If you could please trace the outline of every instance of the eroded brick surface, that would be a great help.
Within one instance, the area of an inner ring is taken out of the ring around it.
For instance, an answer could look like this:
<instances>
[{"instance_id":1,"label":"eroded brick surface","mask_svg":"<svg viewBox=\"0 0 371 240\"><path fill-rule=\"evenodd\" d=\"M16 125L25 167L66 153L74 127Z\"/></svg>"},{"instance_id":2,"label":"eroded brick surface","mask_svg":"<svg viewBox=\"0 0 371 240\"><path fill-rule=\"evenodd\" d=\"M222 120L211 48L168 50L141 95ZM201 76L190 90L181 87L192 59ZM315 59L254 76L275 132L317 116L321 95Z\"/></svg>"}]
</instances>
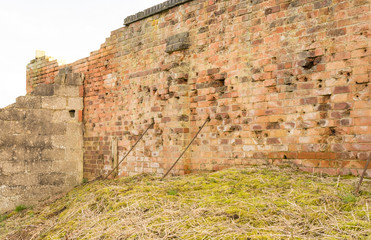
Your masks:
<instances>
[{"instance_id":1,"label":"eroded brick surface","mask_svg":"<svg viewBox=\"0 0 371 240\"><path fill-rule=\"evenodd\" d=\"M84 85L79 94L84 94L84 111L78 115L84 119L84 175L90 178L105 173L113 167L112 139L117 139L119 161L125 155L153 119L156 123L135 150L120 167L119 175L130 175L143 172L163 173L179 155L209 114L212 120L205 128L177 167L174 173L194 171L216 170L231 166L253 164L271 164L294 163L304 170L325 172L332 174L358 174L364 166L371 150L370 72L369 2L341 0L331 1L264 1L260 0L218 1L194 0L115 30L98 51L93 52L89 57L69 65L73 71L84 75ZM55 63L36 59L33 67L28 70L28 90L40 83L53 83L59 69ZM187 47L177 48L184 43Z\"/></svg>"}]
</instances>

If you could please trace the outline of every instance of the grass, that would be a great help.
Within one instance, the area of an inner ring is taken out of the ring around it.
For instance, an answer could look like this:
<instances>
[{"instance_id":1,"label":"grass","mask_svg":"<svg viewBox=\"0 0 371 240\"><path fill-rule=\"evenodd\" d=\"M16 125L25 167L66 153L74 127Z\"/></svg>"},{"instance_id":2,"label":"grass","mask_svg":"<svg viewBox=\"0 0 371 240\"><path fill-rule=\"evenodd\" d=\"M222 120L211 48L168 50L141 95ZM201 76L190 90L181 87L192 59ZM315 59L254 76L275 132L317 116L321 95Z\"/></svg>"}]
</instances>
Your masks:
<instances>
[{"instance_id":1,"label":"grass","mask_svg":"<svg viewBox=\"0 0 371 240\"><path fill-rule=\"evenodd\" d=\"M28 208L27 206L23 205L18 205L17 207L16 205L15 212L17 212L18 213Z\"/></svg>"},{"instance_id":2,"label":"grass","mask_svg":"<svg viewBox=\"0 0 371 240\"><path fill-rule=\"evenodd\" d=\"M0 239L343 239L371 239L370 202L371 198L370 181L365 181L359 196L352 195L357 178L321 176L300 172L290 168L256 167L258 168L230 169L213 173L175 177L160 181L157 177L150 175L139 175L135 177L100 181L82 185L69 192L66 196L50 205L17 213L1 222L0 229Z\"/></svg>"},{"instance_id":3,"label":"grass","mask_svg":"<svg viewBox=\"0 0 371 240\"><path fill-rule=\"evenodd\" d=\"M8 218L7 215L0 215L0 223L4 221Z\"/></svg>"}]
</instances>

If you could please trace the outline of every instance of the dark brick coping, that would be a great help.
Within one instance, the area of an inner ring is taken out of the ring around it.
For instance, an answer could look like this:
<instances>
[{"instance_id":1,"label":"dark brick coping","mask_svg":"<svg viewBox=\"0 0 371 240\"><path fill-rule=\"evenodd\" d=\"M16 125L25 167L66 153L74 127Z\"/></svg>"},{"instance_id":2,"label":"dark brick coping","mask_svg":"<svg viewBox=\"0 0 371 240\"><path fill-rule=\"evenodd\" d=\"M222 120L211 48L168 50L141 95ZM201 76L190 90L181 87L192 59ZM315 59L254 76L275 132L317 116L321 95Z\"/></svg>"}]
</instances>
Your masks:
<instances>
[{"instance_id":1,"label":"dark brick coping","mask_svg":"<svg viewBox=\"0 0 371 240\"><path fill-rule=\"evenodd\" d=\"M128 25L132 23L146 18L156 14L174 7L185 3L188 2L193 1L191 0L169 0L154 6L143 11L137 13L133 15L127 17L124 21L124 25Z\"/></svg>"}]
</instances>

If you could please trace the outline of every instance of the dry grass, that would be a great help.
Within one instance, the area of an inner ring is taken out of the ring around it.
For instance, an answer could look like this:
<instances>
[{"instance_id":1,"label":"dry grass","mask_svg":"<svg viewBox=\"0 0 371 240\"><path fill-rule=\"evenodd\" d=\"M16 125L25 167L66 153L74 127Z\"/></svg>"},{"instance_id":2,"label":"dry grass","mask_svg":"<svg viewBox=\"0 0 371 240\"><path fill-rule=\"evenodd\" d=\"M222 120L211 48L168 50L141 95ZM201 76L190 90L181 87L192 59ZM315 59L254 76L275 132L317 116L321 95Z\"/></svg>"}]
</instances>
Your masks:
<instances>
[{"instance_id":1,"label":"dry grass","mask_svg":"<svg viewBox=\"0 0 371 240\"><path fill-rule=\"evenodd\" d=\"M371 239L370 204L371 196L369 179L365 181L360 196L354 196L352 192L357 179L353 177L338 177L320 176L299 172L290 168L258 168L231 169L209 174L193 175L170 178L162 182L150 175L140 175L136 177L94 182L77 187L63 198L48 206L38 209L26 210L0 222L0 239L6 239L213 239Z\"/></svg>"}]
</instances>

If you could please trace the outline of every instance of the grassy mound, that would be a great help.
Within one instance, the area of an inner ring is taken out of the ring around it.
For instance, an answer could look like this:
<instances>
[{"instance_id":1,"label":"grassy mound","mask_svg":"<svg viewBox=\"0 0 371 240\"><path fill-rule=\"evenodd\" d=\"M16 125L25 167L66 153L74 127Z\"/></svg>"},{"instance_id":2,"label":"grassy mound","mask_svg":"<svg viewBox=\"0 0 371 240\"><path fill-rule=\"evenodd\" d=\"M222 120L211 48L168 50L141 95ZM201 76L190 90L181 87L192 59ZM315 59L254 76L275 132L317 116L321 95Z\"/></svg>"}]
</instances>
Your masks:
<instances>
[{"instance_id":1,"label":"grassy mound","mask_svg":"<svg viewBox=\"0 0 371 240\"><path fill-rule=\"evenodd\" d=\"M7 218L0 219L0 239L6 239L289 239L371 239L370 207L371 199L370 181L364 182L360 196L354 196L352 192L357 179L353 177L334 177L314 175L297 171L290 168L258 168L231 169L209 174L192 175L170 178L162 182L154 176L143 175L115 180L100 181L79 186L62 198L50 205L39 209L28 209L13 213Z\"/></svg>"}]
</instances>

